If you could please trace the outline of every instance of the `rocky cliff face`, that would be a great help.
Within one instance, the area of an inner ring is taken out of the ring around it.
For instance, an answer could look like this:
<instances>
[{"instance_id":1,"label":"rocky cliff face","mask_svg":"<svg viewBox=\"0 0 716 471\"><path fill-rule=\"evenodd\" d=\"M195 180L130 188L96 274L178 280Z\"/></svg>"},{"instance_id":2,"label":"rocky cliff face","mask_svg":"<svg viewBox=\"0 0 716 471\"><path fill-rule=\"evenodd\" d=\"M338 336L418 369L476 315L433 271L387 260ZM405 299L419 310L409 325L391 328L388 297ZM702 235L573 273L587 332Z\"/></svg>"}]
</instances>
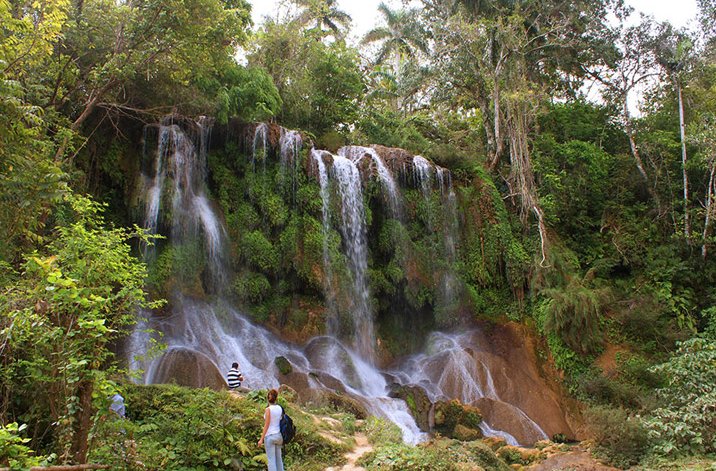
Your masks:
<instances>
[{"instance_id":1,"label":"rocky cliff face","mask_svg":"<svg viewBox=\"0 0 716 471\"><path fill-rule=\"evenodd\" d=\"M139 201L147 228L168 237L146 253L152 290L171 301L162 313L151 313L146 323L164 333L170 350L147 366L146 381L221 387L221 372L238 359L252 388L289 384L305 400L334 401L337 393L358 410L385 416L399 424L409 442L434 429L435 406L453 400L478 409L482 418L481 433L502 435L515 443L531 443L556 433L572 435L555 388L541 376L536 356L525 330L516 325L478 324L478 319L518 312L527 258L518 238L511 233L508 214L491 180L479 169L458 177L426 158L383 146L341 148L335 153L311 150L308 137L272 124L232 125L215 131L210 146L205 121L173 121L146 135L145 149L151 149L150 167L143 173Z\"/></svg>"}]
</instances>

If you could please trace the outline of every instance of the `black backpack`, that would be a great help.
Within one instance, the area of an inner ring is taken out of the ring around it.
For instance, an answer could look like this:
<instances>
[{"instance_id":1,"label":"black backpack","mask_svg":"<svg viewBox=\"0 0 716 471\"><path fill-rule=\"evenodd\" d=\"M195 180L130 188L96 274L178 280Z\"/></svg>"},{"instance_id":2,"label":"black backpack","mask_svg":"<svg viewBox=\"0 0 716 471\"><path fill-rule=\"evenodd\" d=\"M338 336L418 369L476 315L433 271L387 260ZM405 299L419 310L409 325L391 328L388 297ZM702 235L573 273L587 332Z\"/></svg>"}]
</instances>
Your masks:
<instances>
[{"instance_id":1,"label":"black backpack","mask_svg":"<svg viewBox=\"0 0 716 471\"><path fill-rule=\"evenodd\" d=\"M292 420L289 415L285 413L283 407L281 407L282 415L279 423L280 431L283 441L283 445L290 443L293 439L295 435L296 429L294 425Z\"/></svg>"}]
</instances>

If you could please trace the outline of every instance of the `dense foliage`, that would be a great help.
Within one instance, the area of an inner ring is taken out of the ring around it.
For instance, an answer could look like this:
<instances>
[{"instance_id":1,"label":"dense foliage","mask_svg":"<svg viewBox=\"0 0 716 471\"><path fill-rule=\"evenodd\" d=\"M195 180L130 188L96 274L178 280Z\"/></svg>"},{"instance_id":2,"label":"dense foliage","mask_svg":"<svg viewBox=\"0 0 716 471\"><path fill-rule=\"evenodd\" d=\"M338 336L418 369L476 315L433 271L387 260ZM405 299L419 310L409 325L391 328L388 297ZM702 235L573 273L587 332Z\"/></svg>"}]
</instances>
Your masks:
<instances>
[{"instance_id":1,"label":"dense foliage","mask_svg":"<svg viewBox=\"0 0 716 471\"><path fill-rule=\"evenodd\" d=\"M247 397L206 390L194 390L172 386L126 386L122 390L127 408L127 418L105 417L92 438L98 443L91 456L94 461L106 463L117 469L177 470L187 469L206 470L221 470L232 469L255 470L265 469L266 458L264 450L256 445L262 428L265 390ZM337 461L343 447L318 435L320 429L309 416L292 407L282 399L282 404L296 422L298 432L293 443L285 447L286 467L307 470L320 470L323 463Z\"/></svg>"},{"instance_id":2,"label":"dense foliage","mask_svg":"<svg viewBox=\"0 0 716 471\"><path fill-rule=\"evenodd\" d=\"M305 147L291 167L279 161L276 122L302 131L305 141L333 151L345 144L381 144L419 153L451 171L455 193L452 201L436 188L426 193L411 175L401 174L404 217L389 213L379 183L371 179L364 189L369 244L368 277L383 357L390 358L417 349L426 332L476 319L523 322L538 331L541 358L562 371L567 391L588 405L597 452L621 467L674 454L702 455L716 452L714 354L716 145L715 2L699 0L699 25L687 32L645 17L636 23L620 1L517 1L423 0L419 9L380 7L381 21L356 47L349 43L350 19L332 0L299 0L252 31L247 0L0 1L0 464L18 468L49 462L114 461L127 433L137 442L124 456L157 470L181 456L180 468L261 467L252 446L258 427L255 405L207 392L196 397L178 388L127 388L131 423L108 422L103 412L122 372L113 355L141 307L157 307L179 287L192 297L212 296L202 277L206 262L197 243L169 244L158 240L148 269L138 256L148 237L136 226L142 203L136 195L147 163L145 125L166 114L213 117L217 135L208 157L208 194L221 210L230 241L228 294L258 321L296 341L324 333L329 308L346 325L350 297L325 298L326 284L347 285L351 278L336 221L325 231L318 182ZM394 431L377 429L385 444L363 460L370 469L448 468L466 462L503 466L480 445L460 447L451 441L414 449L394 442ZM323 458L337 460L338 448L314 436L297 440L292 455L308 469ZM269 148L257 163L249 134L257 120L272 122ZM454 258L445 244L452 209L459 224ZM597 102L582 95L586 84L600 93ZM457 288L446 295L443 282L449 274ZM179 419L178 403L188 408L187 417ZM235 432L234 418L246 428Z\"/></svg>"}]
</instances>

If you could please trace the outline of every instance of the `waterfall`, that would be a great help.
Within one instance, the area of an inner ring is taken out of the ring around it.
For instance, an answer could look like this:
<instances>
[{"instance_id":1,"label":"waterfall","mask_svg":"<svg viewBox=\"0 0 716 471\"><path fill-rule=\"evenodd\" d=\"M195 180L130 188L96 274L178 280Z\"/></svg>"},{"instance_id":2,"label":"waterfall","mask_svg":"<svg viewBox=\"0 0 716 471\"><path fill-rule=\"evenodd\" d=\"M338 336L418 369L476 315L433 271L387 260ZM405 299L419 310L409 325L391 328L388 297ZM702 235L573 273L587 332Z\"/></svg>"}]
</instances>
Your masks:
<instances>
[{"instance_id":1,"label":"waterfall","mask_svg":"<svg viewBox=\"0 0 716 471\"><path fill-rule=\"evenodd\" d=\"M266 163L268 156L268 138L269 128L267 123L260 123L255 127L252 149L252 170L256 172L256 162L258 158L261 162L262 168L265 174L266 167Z\"/></svg>"},{"instance_id":2,"label":"waterfall","mask_svg":"<svg viewBox=\"0 0 716 471\"><path fill-rule=\"evenodd\" d=\"M316 165L322 203L324 287L330 315L327 336L314 337L304 347L283 341L272 332L253 323L224 297L221 287L227 282L226 231L206 191L207 155L211 126L207 119L193 123L186 121L181 125L166 120L157 128L157 146L147 146L149 168L144 175L144 226L153 234L164 232L168 243L178 246L195 241L199 242L207 261L208 284L215 295L209 300L195 299L180 287L171 296L171 305L163 313L138 312L138 326L128 343L130 353L146 353L155 336L152 331L161 332L168 348L162 357L148 360L130 358L131 369L145 368L144 383L171 381L179 352L194 354L222 376L234 361L239 361L249 389L276 387L282 382L306 389L300 393L320 395L324 391L339 391L358 401L372 414L385 418L399 425L406 443L417 443L428 436L419 430L404 400L389 398L390 381L423 386L432 401L456 398L470 405L489 400L507 410L533 436L546 435L525 412L507 402L500 382L505 383L505 368L486 352L476 352L475 341L466 334L432 333L425 351L405 359L394 371L382 372L375 367L376 341L368 279L368 247L363 190L359 165L370 163L363 157L370 156L393 217L401 218L401 195L389 169L373 148L345 147L336 155L312 149L310 155ZM447 303L458 298L460 287L452 268L457 258L457 200L449 173L418 155L413 159L414 179L426 198L437 197L435 190L439 187L445 221L442 258L447 268L439 289L441 302ZM281 172L286 176L291 172L295 193L302 139L296 131L282 130L280 145ZM256 126L251 153L253 169L260 158L265 169L269 149L267 124ZM346 275L336 269L338 260L331 260L330 239L340 232L347 268ZM520 441L490 420L482 424L484 434L505 437L510 444ZM289 376L282 376L275 364L276 357L286 357L293 369ZM351 305L338 307L337 290L343 288ZM350 326L341 325L338 310L348 310ZM343 287L339 281L349 278ZM331 215L332 208L341 210Z\"/></svg>"},{"instance_id":3,"label":"waterfall","mask_svg":"<svg viewBox=\"0 0 716 471\"><path fill-rule=\"evenodd\" d=\"M411 356L404 360L399 368L390 372L403 384L417 384L423 387L431 401L456 399L465 404L479 404L480 400L487 400L501 404L521 425L528 434L537 439L549 439L543 429L520 408L506 402L498 389L504 390L512 387L511 383L504 384L506 378L504 361L491 352L480 350L479 331L468 331L461 333L434 332L428 338L425 351ZM508 432L496 429L485 419L481 425L481 429L486 436L494 436L504 438L509 445L520 445L518 439ZM497 378L492 375L504 375L498 378L502 382L500 388L496 387Z\"/></svg>"},{"instance_id":4,"label":"waterfall","mask_svg":"<svg viewBox=\"0 0 716 471\"><path fill-rule=\"evenodd\" d=\"M303 141L299 132L294 130L287 130L281 127L281 135L279 143L280 151L280 159L281 179L284 183L288 179L290 174L292 200L295 205L298 179L298 173L300 169L300 151L303 145Z\"/></svg>"},{"instance_id":5,"label":"waterfall","mask_svg":"<svg viewBox=\"0 0 716 471\"><path fill-rule=\"evenodd\" d=\"M431 177L432 169L432 165L428 160L421 156L414 156L413 160L414 174L416 185L419 185L423 193L425 199L429 199L432 189L432 181Z\"/></svg>"},{"instance_id":6,"label":"waterfall","mask_svg":"<svg viewBox=\"0 0 716 471\"><path fill-rule=\"evenodd\" d=\"M336 181L341 202L342 223L340 228L352 278L352 293L353 305L351 309L351 314L353 325L353 342L356 349L368 362L373 363L375 355L375 336L367 275L368 271L368 258L367 235L361 180L359 171L354 161L340 155L334 155L333 160L332 174Z\"/></svg>"},{"instance_id":7,"label":"waterfall","mask_svg":"<svg viewBox=\"0 0 716 471\"><path fill-rule=\"evenodd\" d=\"M164 194L171 200L171 225L170 238L173 243L185 243L201 239L205 247L210 285L217 292L222 289L227 277L226 268L224 261L224 245L225 231L205 194L206 164L206 156L209 143L210 121L202 117L194 124L198 130L196 140L191 139L177 124L172 123L171 118L167 118L159 128L157 146L152 168L153 174L151 178L145 176L145 206L144 227L151 234L157 234L162 213L169 211Z\"/></svg>"},{"instance_id":8,"label":"waterfall","mask_svg":"<svg viewBox=\"0 0 716 471\"><path fill-rule=\"evenodd\" d=\"M402 204L399 190L391 172L386 166L379 154L373 148L357 146L347 146L339 149L338 154L352 161L356 164L366 155L370 157L376 167L378 177L386 194L388 202L393 218L398 219L402 219Z\"/></svg>"},{"instance_id":9,"label":"waterfall","mask_svg":"<svg viewBox=\"0 0 716 471\"><path fill-rule=\"evenodd\" d=\"M329 323L328 328L330 332L338 332L338 327L336 320L336 306L335 295L333 285L333 273L329 250L329 240L331 227L330 220L330 199L328 174L323 157L322 152L312 149L311 156L317 165L319 176L320 192L322 203L323 264L324 274L323 284L329 315Z\"/></svg>"},{"instance_id":10,"label":"waterfall","mask_svg":"<svg viewBox=\"0 0 716 471\"><path fill-rule=\"evenodd\" d=\"M441 308L447 310L443 314L453 319L456 306L459 302L461 285L454 271L454 265L457 260L457 249L456 245L458 232L457 199L452 184L451 179L448 179L447 195L444 199L444 229L443 233L444 249L444 258L446 266L441 282L439 297ZM453 316L449 316L452 312Z\"/></svg>"},{"instance_id":11,"label":"waterfall","mask_svg":"<svg viewBox=\"0 0 716 471\"><path fill-rule=\"evenodd\" d=\"M457 210L457 198L452 185L452 180L450 172L438 166L435 166L422 156L413 156L413 176L414 184L421 189L424 199L428 204L432 196L433 188L432 172L435 172L435 183L440 193L442 201L442 212L443 230L441 235L444 267L442 276L440 281L437 299L437 317L442 317L442 321L449 324L454 322L454 312L459 302L460 292L460 283L454 271L454 265L457 260L457 240L459 228ZM435 232L434 223L434 217L430 213L427 224L430 230Z\"/></svg>"}]
</instances>

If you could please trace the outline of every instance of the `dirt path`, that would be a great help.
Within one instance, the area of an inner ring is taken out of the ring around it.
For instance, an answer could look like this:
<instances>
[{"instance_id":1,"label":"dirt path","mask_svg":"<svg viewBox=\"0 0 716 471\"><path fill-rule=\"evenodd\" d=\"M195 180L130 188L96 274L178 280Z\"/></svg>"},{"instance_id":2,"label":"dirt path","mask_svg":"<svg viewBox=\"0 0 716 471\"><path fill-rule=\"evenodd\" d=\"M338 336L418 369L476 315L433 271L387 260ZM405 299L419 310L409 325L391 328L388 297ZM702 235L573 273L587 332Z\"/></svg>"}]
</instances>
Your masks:
<instances>
[{"instance_id":1,"label":"dirt path","mask_svg":"<svg viewBox=\"0 0 716 471\"><path fill-rule=\"evenodd\" d=\"M347 462L346 464L340 467L329 467L324 470L327 471L365 471L365 468L357 466L356 463L363 455L373 450L373 446L369 442L366 436L362 433L356 433L355 435L356 447L345 455Z\"/></svg>"}]
</instances>

